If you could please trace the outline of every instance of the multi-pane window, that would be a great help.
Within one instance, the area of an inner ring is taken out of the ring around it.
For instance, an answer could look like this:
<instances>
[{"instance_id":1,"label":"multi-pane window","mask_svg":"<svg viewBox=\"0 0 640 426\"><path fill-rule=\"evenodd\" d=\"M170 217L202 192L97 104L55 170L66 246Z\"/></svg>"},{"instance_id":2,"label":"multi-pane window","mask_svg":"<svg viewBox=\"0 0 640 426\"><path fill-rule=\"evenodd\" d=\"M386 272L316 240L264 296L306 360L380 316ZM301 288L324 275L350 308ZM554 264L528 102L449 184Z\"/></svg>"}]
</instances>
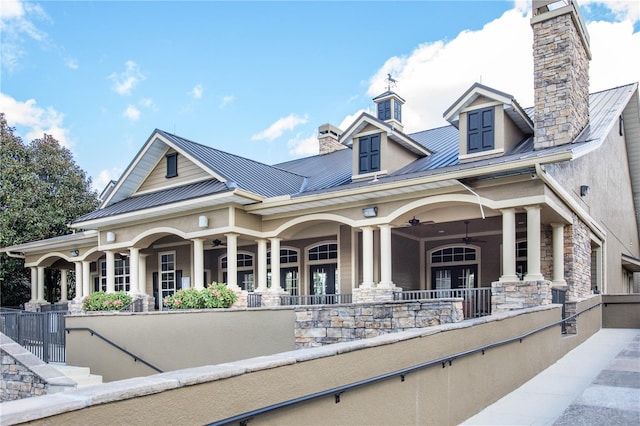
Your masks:
<instances>
[{"instance_id":1,"label":"multi-pane window","mask_svg":"<svg viewBox=\"0 0 640 426\"><path fill-rule=\"evenodd\" d=\"M281 282L280 284L290 295L298 295L298 282L299 272L298 261L299 255L297 250L285 248L280 248L280 278ZM267 278L267 283L268 287L271 287L271 250L267 254L267 263L268 267Z\"/></svg>"},{"instance_id":2,"label":"multi-pane window","mask_svg":"<svg viewBox=\"0 0 640 426\"><path fill-rule=\"evenodd\" d=\"M469 247L448 247L433 252L431 256L431 263L446 263L455 262L476 261L476 249Z\"/></svg>"},{"instance_id":3,"label":"multi-pane window","mask_svg":"<svg viewBox=\"0 0 640 426\"><path fill-rule=\"evenodd\" d=\"M359 174L380 171L380 134L376 134L372 135L359 137Z\"/></svg>"},{"instance_id":4,"label":"multi-pane window","mask_svg":"<svg viewBox=\"0 0 640 426\"><path fill-rule=\"evenodd\" d=\"M394 99L394 119L400 122L401 122L401 104L398 100Z\"/></svg>"},{"instance_id":5,"label":"multi-pane window","mask_svg":"<svg viewBox=\"0 0 640 426\"><path fill-rule=\"evenodd\" d=\"M254 291L254 271L253 267L254 263L254 256L250 253L237 253L237 283L243 290L250 291ZM227 275L228 261L227 256L223 256L220 261L223 277L223 282L227 282Z\"/></svg>"},{"instance_id":6,"label":"multi-pane window","mask_svg":"<svg viewBox=\"0 0 640 426\"><path fill-rule=\"evenodd\" d=\"M174 294L176 287L175 255L176 253L170 252L165 253L160 253L160 286L163 292L163 293Z\"/></svg>"},{"instance_id":7,"label":"multi-pane window","mask_svg":"<svg viewBox=\"0 0 640 426\"><path fill-rule=\"evenodd\" d=\"M115 258L114 263L114 275L115 291L130 291L129 259L125 257L121 258ZM99 278L100 286L101 291L107 291L107 266L105 260L100 260L100 276Z\"/></svg>"},{"instance_id":8,"label":"multi-pane window","mask_svg":"<svg viewBox=\"0 0 640 426\"><path fill-rule=\"evenodd\" d=\"M337 259L338 251L336 243L330 243L317 246L309 249L308 258L309 261L313 261L333 259Z\"/></svg>"},{"instance_id":9,"label":"multi-pane window","mask_svg":"<svg viewBox=\"0 0 640 426\"><path fill-rule=\"evenodd\" d=\"M471 154L476 152L480 152L493 149L494 147L494 107L489 107L467 113L467 153Z\"/></svg>"},{"instance_id":10,"label":"multi-pane window","mask_svg":"<svg viewBox=\"0 0 640 426\"><path fill-rule=\"evenodd\" d=\"M521 280L526 274L527 272L527 240L521 241L516 241L516 273Z\"/></svg>"}]
</instances>

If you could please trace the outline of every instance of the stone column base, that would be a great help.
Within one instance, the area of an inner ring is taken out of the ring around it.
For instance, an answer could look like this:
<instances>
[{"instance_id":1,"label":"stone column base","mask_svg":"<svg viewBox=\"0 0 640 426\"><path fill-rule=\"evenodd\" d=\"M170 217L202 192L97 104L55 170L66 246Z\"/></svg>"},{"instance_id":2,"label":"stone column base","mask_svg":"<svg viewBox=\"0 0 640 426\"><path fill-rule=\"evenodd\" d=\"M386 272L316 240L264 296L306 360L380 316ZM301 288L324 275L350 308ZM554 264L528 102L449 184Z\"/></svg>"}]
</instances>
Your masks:
<instances>
[{"instance_id":1,"label":"stone column base","mask_svg":"<svg viewBox=\"0 0 640 426\"><path fill-rule=\"evenodd\" d=\"M70 314L75 314L82 313L82 309L83 305L82 300L78 300L74 299L68 302L68 310Z\"/></svg>"},{"instance_id":2,"label":"stone column base","mask_svg":"<svg viewBox=\"0 0 640 426\"><path fill-rule=\"evenodd\" d=\"M514 281L510 282L504 281L500 281L492 282L492 314L513 310L548 305L552 303L552 282L544 279L539 281Z\"/></svg>"},{"instance_id":3,"label":"stone column base","mask_svg":"<svg viewBox=\"0 0 640 426\"><path fill-rule=\"evenodd\" d=\"M49 303L45 301L37 301L33 302L29 301L31 302L26 302L24 305L24 309L25 311L36 312L40 310L40 306L44 305L48 305Z\"/></svg>"},{"instance_id":4,"label":"stone column base","mask_svg":"<svg viewBox=\"0 0 640 426\"><path fill-rule=\"evenodd\" d=\"M135 308L130 311L134 312L148 312L154 309L155 303L155 298L147 294L141 293L135 293L130 295L132 297L132 301L135 305Z\"/></svg>"},{"instance_id":5,"label":"stone column base","mask_svg":"<svg viewBox=\"0 0 640 426\"><path fill-rule=\"evenodd\" d=\"M232 289L233 292L238 296L238 300L230 307L235 308L247 308L248 306L248 292L244 290L238 289L239 290Z\"/></svg>"},{"instance_id":6,"label":"stone column base","mask_svg":"<svg viewBox=\"0 0 640 426\"><path fill-rule=\"evenodd\" d=\"M394 301L394 293L402 292L402 288L398 287L360 287L353 290L352 303L366 303L387 302Z\"/></svg>"},{"instance_id":7,"label":"stone column base","mask_svg":"<svg viewBox=\"0 0 640 426\"><path fill-rule=\"evenodd\" d=\"M280 300L280 296L288 294L287 292L283 290L274 292L270 290L271 289L261 292L255 292L261 294L262 307L276 307L281 306Z\"/></svg>"}]
</instances>

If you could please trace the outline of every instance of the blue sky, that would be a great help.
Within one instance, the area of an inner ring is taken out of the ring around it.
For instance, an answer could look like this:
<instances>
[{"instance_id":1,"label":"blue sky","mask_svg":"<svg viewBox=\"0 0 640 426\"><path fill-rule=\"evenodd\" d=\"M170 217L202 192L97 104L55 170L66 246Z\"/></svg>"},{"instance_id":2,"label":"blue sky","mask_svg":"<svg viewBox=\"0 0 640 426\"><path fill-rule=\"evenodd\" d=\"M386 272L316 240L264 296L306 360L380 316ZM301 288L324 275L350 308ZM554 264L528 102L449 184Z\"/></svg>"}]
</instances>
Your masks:
<instances>
[{"instance_id":1,"label":"blue sky","mask_svg":"<svg viewBox=\"0 0 640 426\"><path fill-rule=\"evenodd\" d=\"M16 0L1 0L1 43L0 110L25 142L50 133L73 152L76 163L92 177L95 189L101 190L109 179L117 179L156 127L216 148L271 164L317 153L316 135L318 126L327 122L345 128L360 111L372 109L372 98L385 90L384 77L390 72L398 81L396 92L406 99L403 119L407 133L445 124L441 114L476 80L513 95L523 107L533 103L530 13L530 1L285 2L57 1L24 2ZM592 42L591 88L592 92L640 80L640 1L580 1Z\"/></svg>"}]
</instances>

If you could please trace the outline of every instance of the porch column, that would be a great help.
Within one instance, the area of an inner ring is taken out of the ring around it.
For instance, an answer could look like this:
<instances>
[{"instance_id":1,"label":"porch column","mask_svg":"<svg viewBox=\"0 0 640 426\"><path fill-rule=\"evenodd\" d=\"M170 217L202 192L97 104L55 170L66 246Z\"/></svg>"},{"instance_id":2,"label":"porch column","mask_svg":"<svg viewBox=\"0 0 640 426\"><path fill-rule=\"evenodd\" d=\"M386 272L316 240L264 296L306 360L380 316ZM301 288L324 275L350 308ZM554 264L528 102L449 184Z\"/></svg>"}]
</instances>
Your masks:
<instances>
[{"instance_id":1,"label":"porch column","mask_svg":"<svg viewBox=\"0 0 640 426\"><path fill-rule=\"evenodd\" d=\"M284 292L280 284L280 238L270 238L271 246L271 292Z\"/></svg>"},{"instance_id":2,"label":"porch column","mask_svg":"<svg viewBox=\"0 0 640 426\"><path fill-rule=\"evenodd\" d=\"M373 228L368 226L366 227L362 227L362 246L363 268L363 280L360 286L369 288L374 286L373 277L373 258L374 254L373 243Z\"/></svg>"},{"instance_id":3,"label":"porch column","mask_svg":"<svg viewBox=\"0 0 640 426\"><path fill-rule=\"evenodd\" d=\"M502 216L502 237L503 251L502 256L503 270L503 274L499 279L499 281L506 281L508 282L520 280L516 274L516 232L515 209L510 208L501 210Z\"/></svg>"},{"instance_id":4,"label":"porch column","mask_svg":"<svg viewBox=\"0 0 640 426\"><path fill-rule=\"evenodd\" d=\"M381 287L393 287L394 285L392 281L392 259L391 226L387 224L379 225L380 231L380 256L381 280L378 286Z\"/></svg>"},{"instance_id":5,"label":"porch column","mask_svg":"<svg viewBox=\"0 0 640 426\"><path fill-rule=\"evenodd\" d=\"M30 302L33 303L37 301L38 293L38 271L37 267L30 267L31 273L31 297Z\"/></svg>"},{"instance_id":6,"label":"porch column","mask_svg":"<svg viewBox=\"0 0 640 426\"><path fill-rule=\"evenodd\" d=\"M237 281L237 240L238 234L231 233L225 234L227 241L227 286L232 290L240 290Z\"/></svg>"},{"instance_id":7,"label":"porch column","mask_svg":"<svg viewBox=\"0 0 640 426\"><path fill-rule=\"evenodd\" d=\"M77 302L81 302L84 296L83 293L83 272L82 263L81 261L74 262L75 268L75 296L74 300Z\"/></svg>"},{"instance_id":8,"label":"porch column","mask_svg":"<svg viewBox=\"0 0 640 426\"><path fill-rule=\"evenodd\" d=\"M90 261L82 261L82 273L83 297L89 296L92 293L91 288L91 284L92 286L91 280Z\"/></svg>"},{"instance_id":9,"label":"porch column","mask_svg":"<svg viewBox=\"0 0 640 426\"><path fill-rule=\"evenodd\" d=\"M567 284L564 278L564 224L560 223L552 223L552 241L553 247L552 251L553 261L553 278L552 276L553 285L558 286L566 286Z\"/></svg>"},{"instance_id":10,"label":"porch column","mask_svg":"<svg viewBox=\"0 0 640 426\"><path fill-rule=\"evenodd\" d=\"M541 207L536 205L524 207L527 212L527 274L523 280L532 281L544 280L540 268L541 263L540 254L540 217Z\"/></svg>"},{"instance_id":11,"label":"porch column","mask_svg":"<svg viewBox=\"0 0 640 426\"><path fill-rule=\"evenodd\" d=\"M194 280L194 285L195 289L199 290L204 289L204 240L200 238L193 238L193 248Z\"/></svg>"},{"instance_id":12,"label":"porch column","mask_svg":"<svg viewBox=\"0 0 640 426\"><path fill-rule=\"evenodd\" d=\"M60 280L61 292L61 296L59 301L57 302L64 303L68 302L68 270L66 269L61 269L60 272L61 276Z\"/></svg>"},{"instance_id":13,"label":"porch column","mask_svg":"<svg viewBox=\"0 0 640 426\"><path fill-rule=\"evenodd\" d=\"M258 269L257 274L257 289L260 293L267 290L267 276L268 272L267 257L267 239L256 239L258 255L257 264ZM272 260L274 255L272 251Z\"/></svg>"},{"instance_id":14,"label":"porch column","mask_svg":"<svg viewBox=\"0 0 640 426\"><path fill-rule=\"evenodd\" d=\"M105 251L106 255L106 293L115 293L115 252L109 250Z\"/></svg>"},{"instance_id":15,"label":"porch column","mask_svg":"<svg viewBox=\"0 0 640 426\"><path fill-rule=\"evenodd\" d=\"M46 302L44 295L45 273L45 267L39 266L37 268L37 277L38 289L37 302Z\"/></svg>"},{"instance_id":16,"label":"porch column","mask_svg":"<svg viewBox=\"0 0 640 426\"><path fill-rule=\"evenodd\" d=\"M141 295L147 295L146 288L146 276L147 272L146 263L146 258L150 255L146 254L139 253L139 260L138 267L139 265L138 276L138 289Z\"/></svg>"},{"instance_id":17,"label":"porch column","mask_svg":"<svg viewBox=\"0 0 640 426\"><path fill-rule=\"evenodd\" d=\"M139 250L141 249L134 247L129 247L129 254L130 266L129 270L130 288L130 294L139 294L139 259L140 261Z\"/></svg>"}]
</instances>

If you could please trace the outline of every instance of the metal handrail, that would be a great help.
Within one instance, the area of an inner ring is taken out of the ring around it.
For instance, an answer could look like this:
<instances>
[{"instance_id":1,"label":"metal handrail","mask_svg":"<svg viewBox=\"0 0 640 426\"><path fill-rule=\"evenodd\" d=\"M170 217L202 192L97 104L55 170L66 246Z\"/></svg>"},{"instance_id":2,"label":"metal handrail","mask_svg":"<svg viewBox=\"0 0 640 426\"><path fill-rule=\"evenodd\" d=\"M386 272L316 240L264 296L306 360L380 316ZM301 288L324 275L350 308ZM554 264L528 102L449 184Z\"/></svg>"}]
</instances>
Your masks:
<instances>
[{"instance_id":1,"label":"metal handrail","mask_svg":"<svg viewBox=\"0 0 640 426\"><path fill-rule=\"evenodd\" d=\"M432 360L409 367L373 377L349 384L332 388L258 409L210 423L206 426L215 426L229 424L233 422L238 421L240 425L244 426L255 416L310 400L334 394L335 402L339 404L341 395L346 391L398 376L404 381L406 375L414 371L441 364L444 369L447 363L451 366L454 360L461 358L480 352L484 355L487 350L517 341L521 343L526 338L545 330L559 325L603 304L604 303L600 302L568 317L539 328L533 330L518 336L496 342L472 349Z\"/></svg>"},{"instance_id":2,"label":"metal handrail","mask_svg":"<svg viewBox=\"0 0 640 426\"><path fill-rule=\"evenodd\" d=\"M92 336L94 335L98 337L110 345L133 358L135 362L139 361L145 365L149 367L159 373L163 373L163 371L141 358L127 350L123 348L109 339L103 336L90 328L86 327L70 327L65 329L68 335L70 331L88 331Z\"/></svg>"}]
</instances>

